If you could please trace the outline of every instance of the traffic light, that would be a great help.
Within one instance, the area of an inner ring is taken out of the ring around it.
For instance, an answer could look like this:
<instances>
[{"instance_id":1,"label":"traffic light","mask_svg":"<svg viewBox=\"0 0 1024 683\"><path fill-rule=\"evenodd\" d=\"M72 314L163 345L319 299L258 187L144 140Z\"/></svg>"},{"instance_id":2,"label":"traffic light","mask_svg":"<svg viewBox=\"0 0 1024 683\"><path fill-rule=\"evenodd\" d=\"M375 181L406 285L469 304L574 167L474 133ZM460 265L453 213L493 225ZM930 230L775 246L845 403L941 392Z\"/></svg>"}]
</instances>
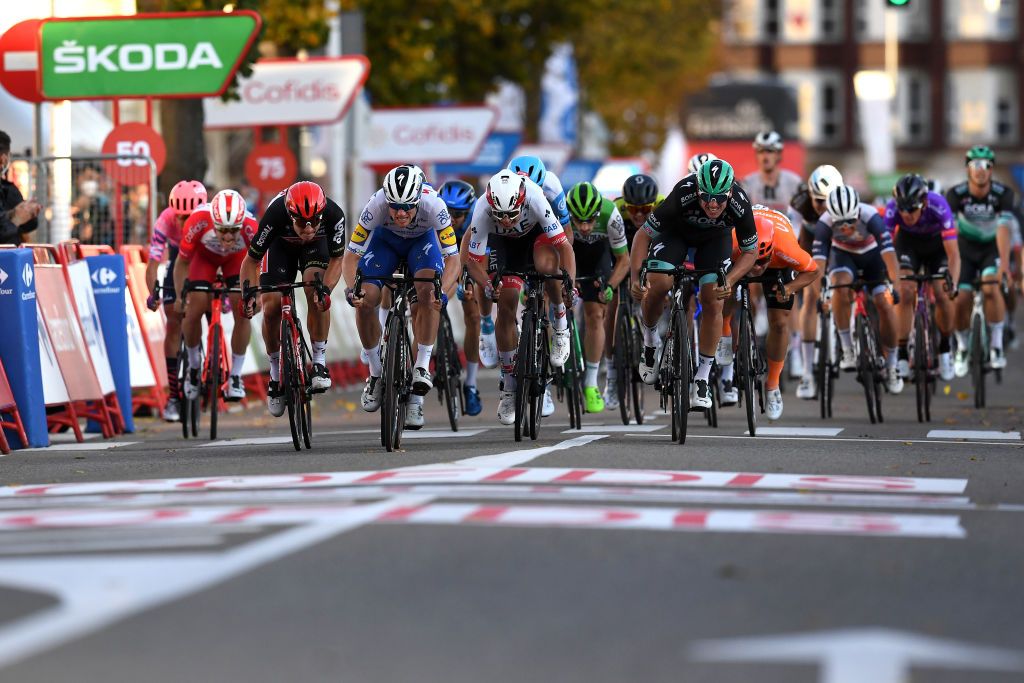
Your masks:
<instances>
[{"instance_id":1,"label":"traffic light","mask_svg":"<svg viewBox=\"0 0 1024 683\"><path fill-rule=\"evenodd\" d=\"M903 8L908 6L911 4L911 0L886 0L886 6L893 8Z\"/></svg>"}]
</instances>

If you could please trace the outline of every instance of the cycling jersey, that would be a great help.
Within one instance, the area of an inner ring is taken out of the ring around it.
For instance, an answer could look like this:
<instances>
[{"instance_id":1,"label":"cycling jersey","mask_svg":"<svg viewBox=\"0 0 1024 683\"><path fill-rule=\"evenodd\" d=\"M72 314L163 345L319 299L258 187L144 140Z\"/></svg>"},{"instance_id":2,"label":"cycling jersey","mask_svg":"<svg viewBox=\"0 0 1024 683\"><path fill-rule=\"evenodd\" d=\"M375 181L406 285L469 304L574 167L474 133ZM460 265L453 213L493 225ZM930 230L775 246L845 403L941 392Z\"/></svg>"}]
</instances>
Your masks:
<instances>
[{"instance_id":1,"label":"cycling jersey","mask_svg":"<svg viewBox=\"0 0 1024 683\"><path fill-rule=\"evenodd\" d=\"M458 247L448 208L434 189L425 184L414 216L407 227L399 227L391 216L387 200L383 189L378 190L370 199L362 211L359 221L348 244L348 250L359 255L366 253L369 237L377 231L387 231L402 239L416 239L429 232L437 232L443 255L447 256L457 253Z\"/></svg>"},{"instance_id":2,"label":"cycling jersey","mask_svg":"<svg viewBox=\"0 0 1024 683\"><path fill-rule=\"evenodd\" d=\"M864 254L878 248L883 253L894 250L890 233L883 219L873 206L862 202L859 206L859 219L853 224L835 228L832 215L827 213L822 215L816 225L812 253L815 259L827 259L832 247L843 252L855 254Z\"/></svg>"},{"instance_id":3,"label":"cycling jersey","mask_svg":"<svg viewBox=\"0 0 1024 683\"><path fill-rule=\"evenodd\" d=\"M514 239L534 234L534 228L539 229L541 234L552 245L563 244L567 238L562 225L540 187L526 179L526 197L518 221L506 229L493 215L488 201L477 202L471 215L469 255L476 260L483 261L486 257L488 238L493 235L508 239Z\"/></svg>"},{"instance_id":4,"label":"cycling jersey","mask_svg":"<svg viewBox=\"0 0 1024 683\"><path fill-rule=\"evenodd\" d=\"M184 237L180 244L180 256L189 262L188 279L194 283L210 283L215 279L217 270L221 269L226 280L232 280L238 277L241 265L247 250L258 228L258 223L252 215L247 213L244 220L242 229L234 235L226 245L215 230L209 204L205 204L191 213L183 229Z\"/></svg>"},{"instance_id":5,"label":"cycling jersey","mask_svg":"<svg viewBox=\"0 0 1024 683\"><path fill-rule=\"evenodd\" d=\"M774 230L773 247L773 253L767 269L774 270L791 269L801 273L815 271L817 266L812 256L800 247L789 218L781 212L762 206L756 205L753 210L755 216L767 217L772 221ZM737 259L742 255L734 234L733 239L733 260Z\"/></svg>"},{"instance_id":6,"label":"cycling jersey","mask_svg":"<svg viewBox=\"0 0 1024 683\"><path fill-rule=\"evenodd\" d=\"M182 229L177 219L177 215L173 209L169 207L160 212L154 225L149 248L149 260L162 261L166 247L177 248L181 240Z\"/></svg>"},{"instance_id":7,"label":"cycling jersey","mask_svg":"<svg viewBox=\"0 0 1024 683\"><path fill-rule=\"evenodd\" d=\"M590 232L585 235L573 225L574 234L573 247L575 256L577 277L593 276L598 280L607 277L611 271L611 254L622 255L627 254L627 244L623 220L613 201L603 198L599 214ZM580 282L581 297L584 301L599 302L602 288L590 281Z\"/></svg>"},{"instance_id":8,"label":"cycling jersey","mask_svg":"<svg viewBox=\"0 0 1024 683\"><path fill-rule=\"evenodd\" d=\"M775 185L767 185L760 172L754 172L743 178L741 182L751 202L755 204L759 204L783 213L787 212L790 202L802 184L800 176L793 172L785 169L780 169Z\"/></svg>"},{"instance_id":9,"label":"cycling jersey","mask_svg":"<svg viewBox=\"0 0 1024 683\"><path fill-rule=\"evenodd\" d=\"M685 238L692 236L700 239L713 235L727 236L734 228L742 251L748 252L756 250L757 238L751 203L740 183L734 183L731 197L724 212L717 218L710 218L701 207L698 198L697 178L695 174L690 174L678 182L665 200L648 217L642 228L652 239L664 234L679 234Z\"/></svg>"},{"instance_id":10,"label":"cycling jersey","mask_svg":"<svg viewBox=\"0 0 1024 683\"><path fill-rule=\"evenodd\" d=\"M312 245L321 245L330 258L337 258L342 256L345 250L346 217L343 210L331 199L327 197L325 209L314 239L305 243L295 232L292 221L285 207L285 192L283 191L269 204L261 220L256 234L249 247L248 253L252 258L260 261L274 243L280 243L284 246L297 250L308 251Z\"/></svg>"},{"instance_id":11,"label":"cycling jersey","mask_svg":"<svg viewBox=\"0 0 1024 683\"><path fill-rule=\"evenodd\" d=\"M927 204L923 209L917 222L913 225L905 224L898 210L895 199L890 199L886 206L884 221L891 232L899 231L921 236L941 236L941 240L955 240L957 236L957 227L950 207L943 196L937 193L929 192L927 196Z\"/></svg>"},{"instance_id":12,"label":"cycling jersey","mask_svg":"<svg viewBox=\"0 0 1024 683\"><path fill-rule=\"evenodd\" d=\"M964 181L947 190L946 198L953 213L957 218L957 225L960 238L980 242L995 242L998 225L1010 223L1015 209L1015 199L1013 190L999 182L992 181L989 189L982 198L971 194L968 182Z\"/></svg>"},{"instance_id":13,"label":"cycling jersey","mask_svg":"<svg viewBox=\"0 0 1024 683\"><path fill-rule=\"evenodd\" d=\"M587 235L583 235L578 229L574 228L574 247L577 242L587 245L598 245L609 248L613 254L625 253L627 249L624 221L613 201L603 198L599 215L592 229Z\"/></svg>"},{"instance_id":14,"label":"cycling jersey","mask_svg":"<svg viewBox=\"0 0 1024 683\"><path fill-rule=\"evenodd\" d=\"M570 218L567 206L564 190L559 178L553 173L549 171L545 174L542 186L541 186L545 197L548 201L555 212L560 224L564 226L568 224Z\"/></svg>"}]
</instances>

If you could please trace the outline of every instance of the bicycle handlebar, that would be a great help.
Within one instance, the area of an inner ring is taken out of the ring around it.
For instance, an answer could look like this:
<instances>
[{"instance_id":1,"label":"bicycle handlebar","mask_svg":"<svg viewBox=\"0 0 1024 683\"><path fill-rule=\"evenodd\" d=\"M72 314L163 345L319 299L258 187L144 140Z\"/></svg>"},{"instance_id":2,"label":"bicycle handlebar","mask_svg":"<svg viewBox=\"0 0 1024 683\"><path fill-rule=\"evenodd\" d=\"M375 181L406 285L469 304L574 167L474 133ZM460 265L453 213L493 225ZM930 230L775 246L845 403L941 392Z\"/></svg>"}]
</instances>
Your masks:
<instances>
[{"instance_id":1,"label":"bicycle handlebar","mask_svg":"<svg viewBox=\"0 0 1024 683\"><path fill-rule=\"evenodd\" d=\"M399 284L405 282L428 282L433 284L435 300L442 301L441 282L440 274L436 273L431 277L417 277L409 274L404 271L399 271L389 276L375 276L371 278L366 278L362 272L357 270L356 278L352 290L352 298L362 298L362 283L364 279L370 279L379 281L393 289Z\"/></svg>"},{"instance_id":2,"label":"bicycle handlebar","mask_svg":"<svg viewBox=\"0 0 1024 683\"><path fill-rule=\"evenodd\" d=\"M724 286L726 282L726 270L722 267L707 269L698 269L689 267L685 264L667 268L651 267L652 259L646 259L639 273L639 279L642 287L646 285L646 277L648 273L663 274L672 275L674 279L679 280L683 279L694 280L698 280L705 275L716 274L717 284L719 287Z\"/></svg>"},{"instance_id":3,"label":"bicycle handlebar","mask_svg":"<svg viewBox=\"0 0 1024 683\"><path fill-rule=\"evenodd\" d=\"M534 282L541 283L550 280L562 280L564 293L567 295L574 290L573 282L569 277L568 272L563 268L556 274L541 273L535 270L523 271L516 271L504 269L496 273L491 279L493 292L491 296L492 301L497 301L497 283L503 277L509 275L518 277L529 283ZM582 278L585 279L595 279L593 278Z\"/></svg>"},{"instance_id":4,"label":"bicycle handlebar","mask_svg":"<svg viewBox=\"0 0 1024 683\"><path fill-rule=\"evenodd\" d=\"M241 287L244 299L255 298L256 294L263 293L278 293L291 292L298 288L313 287L317 297L323 302L325 309L331 306L330 290L325 286L319 273L315 273L313 281L302 281L295 283L286 283L282 284L250 286L250 280L245 280Z\"/></svg>"}]
</instances>

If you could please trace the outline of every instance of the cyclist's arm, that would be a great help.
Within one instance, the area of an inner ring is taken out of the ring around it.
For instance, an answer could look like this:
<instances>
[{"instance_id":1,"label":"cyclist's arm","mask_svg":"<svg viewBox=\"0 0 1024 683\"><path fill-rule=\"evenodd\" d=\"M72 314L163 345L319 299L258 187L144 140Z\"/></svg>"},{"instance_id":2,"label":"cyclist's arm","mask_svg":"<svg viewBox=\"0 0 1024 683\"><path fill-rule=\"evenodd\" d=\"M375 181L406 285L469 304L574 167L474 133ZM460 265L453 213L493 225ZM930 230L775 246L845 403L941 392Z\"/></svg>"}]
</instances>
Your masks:
<instances>
[{"instance_id":1,"label":"cyclist's arm","mask_svg":"<svg viewBox=\"0 0 1024 683\"><path fill-rule=\"evenodd\" d=\"M184 282L187 277L192 254L187 255L183 253L179 253L179 255L175 261L173 272L174 291L180 293L179 301L184 301L184 295L183 290Z\"/></svg>"},{"instance_id":2,"label":"cyclist's arm","mask_svg":"<svg viewBox=\"0 0 1024 683\"><path fill-rule=\"evenodd\" d=\"M787 295L791 296L815 282L819 277L819 268L798 273L795 278L784 286L784 290Z\"/></svg>"},{"instance_id":3,"label":"cyclist's arm","mask_svg":"<svg viewBox=\"0 0 1024 683\"><path fill-rule=\"evenodd\" d=\"M824 269L830 254L832 238L832 227L820 220L819 220L814 228L814 240L812 246L812 255L814 259L818 264L822 274L824 274Z\"/></svg>"},{"instance_id":4,"label":"cyclist's arm","mask_svg":"<svg viewBox=\"0 0 1024 683\"><path fill-rule=\"evenodd\" d=\"M570 279L575 281L576 273L575 253L571 245L568 241L564 241L555 245L557 251L559 255L560 263L561 267L565 269Z\"/></svg>"},{"instance_id":5,"label":"cyclist's arm","mask_svg":"<svg viewBox=\"0 0 1024 683\"><path fill-rule=\"evenodd\" d=\"M749 202L745 202L747 206L746 210L738 218L734 227L736 240L742 255L733 263L726 276L726 283L731 289L755 264L757 253L757 232L752 210Z\"/></svg>"},{"instance_id":6,"label":"cyclist's arm","mask_svg":"<svg viewBox=\"0 0 1024 683\"><path fill-rule=\"evenodd\" d=\"M441 287L442 291L447 293L455 289L462 272L462 263L458 251L453 252L444 256L444 268L441 280Z\"/></svg>"},{"instance_id":7,"label":"cyclist's arm","mask_svg":"<svg viewBox=\"0 0 1024 683\"><path fill-rule=\"evenodd\" d=\"M342 256L332 256L329 260L328 265L323 278L324 285L329 291L333 291L341 279L344 259L349 255L346 251Z\"/></svg>"},{"instance_id":8,"label":"cyclist's arm","mask_svg":"<svg viewBox=\"0 0 1024 683\"><path fill-rule=\"evenodd\" d=\"M254 287L259 285L260 260L253 258L252 253L246 255L240 268L240 282L243 286L248 280L249 286Z\"/></svg>"},{"instance_id":9,"label":"cyclist's arm","mask_svg":"<svg viewBox=\"0 0 1024 683\"><path fill-rule=\"evenodd\" d=\"M1009 223L1010 220L1015 220L1011 215L1005 220L1001 220L997 228L996 236L996 240L999 257L999 264L1000 274L1009 276L1009 271L1012 241L1011 227Z\"/></svg>"},{"instance_id":10,"label":"cyclist's arm","mask_svg":"<svg viewBox=\"0 0 1024 683\"><path fill-rule=\"evenodd\" d=\"M463 239L463 247L468 255L465 264L472 279L484 289L489 283L489 278L487 272L487 246L489 227L485 226L484 207L478 202L473 215L473 220Z\"/></svg>"},{"instance_id":11,"label":"cyclist's arm","mask_svg":"<svg viewBox=\"0 0 1024 683\"><path fill-rule=\"evenodd\" d=\"M150 258L150 259L147 263L145 276L145 280L148 288L149 294L153 294L158 283L157 280L158 269L161 261Z\"/></svg>"},{"instance_id":12,"label":"cyclist's arm","mask_svg":"<svg viewBox=\"0 0 1024 683\"><path fill-rule=\"evenodd\" d=\"M361 256L353 251L347 251L341 259L341 273L347 288L354 288L358 266Z\"/></svg>"},{"instance_id":13,"label":"cyclist's arm","mask_svg":"<svg viewBox=\"0 0 1024 683\"><path fill-rule=\"evenodd\" d=\"M631 278L635 284L638 281L639 273L648 254L651 241L651 236L647 229L647 223L644 228L638 230L634 237L630 255L630 270Z\"/></svg>"}]
</instances>

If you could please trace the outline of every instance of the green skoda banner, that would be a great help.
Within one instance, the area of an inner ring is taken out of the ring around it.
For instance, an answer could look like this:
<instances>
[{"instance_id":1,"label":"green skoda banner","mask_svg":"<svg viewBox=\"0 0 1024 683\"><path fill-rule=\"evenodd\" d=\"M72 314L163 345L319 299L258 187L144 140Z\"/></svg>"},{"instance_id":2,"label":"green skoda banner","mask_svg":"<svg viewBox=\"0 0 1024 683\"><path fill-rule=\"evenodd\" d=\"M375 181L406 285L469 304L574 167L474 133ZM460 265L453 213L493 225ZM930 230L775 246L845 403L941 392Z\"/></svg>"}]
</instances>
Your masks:
<instances>
[{"instance_id":1,"label":"green skoda banner","mask_svg":"<svg viewBox=\"0 0 1024 683\"><path fill-rule=\"evenodd\" d=\"M40 26L40 90L46 99L101 99L127 97L201 97L219 95L225 90L259 32L261 20L256 11L203 12L84 18L48 19Z\"/></svg>"}]
</instances>

